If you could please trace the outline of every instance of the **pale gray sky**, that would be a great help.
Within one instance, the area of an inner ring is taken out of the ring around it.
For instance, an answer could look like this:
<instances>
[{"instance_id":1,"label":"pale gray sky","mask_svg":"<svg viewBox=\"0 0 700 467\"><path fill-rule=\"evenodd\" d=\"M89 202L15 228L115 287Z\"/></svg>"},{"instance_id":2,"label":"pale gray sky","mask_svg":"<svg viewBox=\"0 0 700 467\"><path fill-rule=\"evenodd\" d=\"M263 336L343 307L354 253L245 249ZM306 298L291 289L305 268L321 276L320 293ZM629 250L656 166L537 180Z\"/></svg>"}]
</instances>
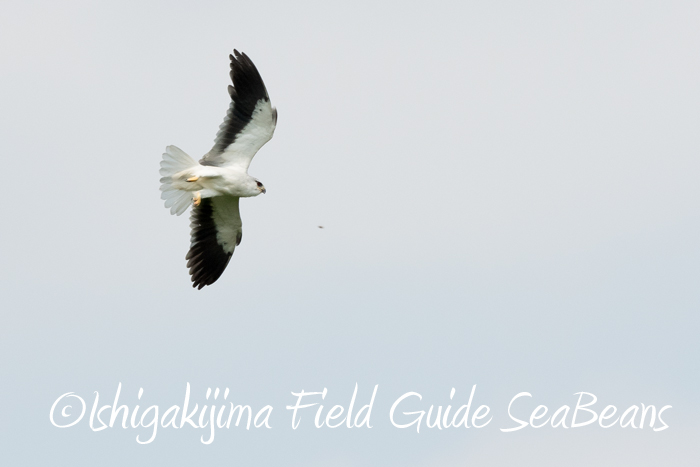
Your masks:
<instances>
[{"instance_id":1,"label":"pale gray sky","mask_svg":"<svg viewBox=\"0 0 700 467\"><path fill-rule=\"evenodd\" d=\"M0 457L14 465L130 466L173 465L571 465L694 465L698 457L698 378L700 191L700 6L695 2L139 2L5 1L0 21L0 152L4 155L0 351L2 415ZM191 290L184 259L189 243L188 219L169 215L158 195L158 165L165 146L173 143L197 158L209 150L228 105L228 55L234 47L248 54L260 70L280 117L275 136L257 155L249 171L266 184L267 194L241 203L245 235L226 272L216 284L201 291ZM274 406L270 430L220 430L209 447L198 442L204 430L161 429L152 445L137 445L135 429L92 432L85 422L61 431L49 422L50 405L64 392L77 392L91 405L96 390L108 405L121 381L124 404L135 405L139 387L145 388L140 406L182 404L186 382L201 405L208 387L230 388L234 402ZM663 416L670 428L661 432L592 426L568 430L549 428L506 433L508 401L522 390L534 395L519 408L522 419L537 405L574 405L579 390L596 394L598 412L609 403L623 410L633 404L673 405ZM425 397L410 410L448 403L452 386L460 405L475 383L478 402L490 406L495 419L482 430L402 430L392 427L387 416L394 399L412 390ZM290 392L329 390L324 404L346 404L357 382L363 403L378 383L372 429L316 429L306 423L293 432L285 406L295 402Z\"/></svg>"}]
</instances>

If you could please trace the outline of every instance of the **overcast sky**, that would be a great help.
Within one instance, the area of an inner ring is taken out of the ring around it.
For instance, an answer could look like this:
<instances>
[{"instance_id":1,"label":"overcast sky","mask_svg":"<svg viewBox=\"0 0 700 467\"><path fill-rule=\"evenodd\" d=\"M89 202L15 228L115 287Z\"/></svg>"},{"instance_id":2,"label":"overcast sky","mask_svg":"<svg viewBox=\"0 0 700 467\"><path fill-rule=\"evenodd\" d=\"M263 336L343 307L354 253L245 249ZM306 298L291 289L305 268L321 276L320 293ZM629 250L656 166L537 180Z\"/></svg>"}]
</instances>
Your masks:
<instances>
[{"instance_id":1,"label":"overcast sky","mask_svg":"<svg viewBox=\"0 0 700 467\"><path fill-rule=\"evenodd\" d=\"M14 465L122 466L183 465L388 466L539 465L694 465L698 457L700 221L700 6L695 2L607 2L93 2L4 1L0 19L0 126L4 192L0 278L1 457ZM267 195L241 201L244 238L219 282L200 291L191 288L184 258L189 245L188 216L172 217L159 198L158 167L164 147L173 143L197 159L209 150L228 106L229 55L234 47L248 54L260 70L279 116L275 137L256 155L249 172L265 184ZM49 422L50 405L62 394L75 391L91 405L97 390L101 405L111 403L120 382L124 405L181 405L189 381L193 400L203 405L207 388L229 388L234 403L274 407L270 429L221 429L210 446L199 442L205 430L161 428L154 442L142 447L134 439L149 430L113 428L93 433L85 421L62 430ZM667 405L665 431L597 426L499 431L515 425L506 412L512 396L527 391L516 412L524 420L537 405L574 407L580 390L597 395L596 412L606 406ZM407 411L449 404L462 405L476 383L475 405L489 405L494 420L484 429L398 429L387 416L394 400L410 390L424 397L405 406ZM373 387L379 384L370 429L315 429L309 411L296 431L290 428L291 392L329 390L323 405L347 404L357 382L359 406L367 403Z\"/></svg>"}]
</instances>

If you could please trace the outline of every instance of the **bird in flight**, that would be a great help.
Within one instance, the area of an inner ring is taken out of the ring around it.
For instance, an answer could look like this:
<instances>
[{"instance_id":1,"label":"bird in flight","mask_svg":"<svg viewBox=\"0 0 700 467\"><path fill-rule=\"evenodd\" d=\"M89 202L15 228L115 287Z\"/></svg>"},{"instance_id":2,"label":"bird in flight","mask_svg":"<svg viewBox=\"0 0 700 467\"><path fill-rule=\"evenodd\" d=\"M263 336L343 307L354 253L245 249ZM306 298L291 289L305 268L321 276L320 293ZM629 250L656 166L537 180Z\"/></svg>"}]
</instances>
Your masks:
<instances>
[{"instance_id":1,"label":"bird in flight","mask_svg":"<svg viewBox=\"0 0 700 467\"><path fill-rule=\"evenodd\" d=\"M246 54L235 51L230 57L230 74L233 85L228 87L231 102L225 118L218 131L213 148L197 162L176 146L168 146L160 164L161 197L172 214L181 215L191 205L191 243L186 258L193 287L200 289L215 282L226 268L236 247L242 240L242 225L239 209L239 198L244 197L253 197L266 192L264 185L258 180L247 173L249 165L259 149L272 138L277 123L277 111L272 106L266 89L258 70Z\"/></svg>"}]
</instances>

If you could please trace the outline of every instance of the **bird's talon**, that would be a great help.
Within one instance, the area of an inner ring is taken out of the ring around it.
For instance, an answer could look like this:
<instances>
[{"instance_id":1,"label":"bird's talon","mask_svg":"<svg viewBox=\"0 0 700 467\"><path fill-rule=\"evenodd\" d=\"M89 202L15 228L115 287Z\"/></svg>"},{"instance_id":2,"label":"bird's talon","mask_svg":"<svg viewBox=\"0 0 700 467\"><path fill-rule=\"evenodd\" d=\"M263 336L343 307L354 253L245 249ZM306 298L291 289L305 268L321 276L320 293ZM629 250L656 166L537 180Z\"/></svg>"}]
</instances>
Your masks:
<instances>
[{"instance_id":1,"label":"bird's talon","mask_svg":"<svg viewBox=\"0 0 700 467\"><path fill-rule=\"evenodd\" d=\"M195 207L198 207L201 203L201 194L200 192L196 192L193 197L193 203Z\"/></svg>"},{"instance_id":2,"label":"bird's talon","mask_svg":"<svg viewBox=\"0 0 700 467\"><path fill-rule=\"evenodd\" d=\"M194 176L189 178L185 181L190 182L194 182L199 181L197 180L201 177L197 176Z\"/></svg>"}]
</instances>

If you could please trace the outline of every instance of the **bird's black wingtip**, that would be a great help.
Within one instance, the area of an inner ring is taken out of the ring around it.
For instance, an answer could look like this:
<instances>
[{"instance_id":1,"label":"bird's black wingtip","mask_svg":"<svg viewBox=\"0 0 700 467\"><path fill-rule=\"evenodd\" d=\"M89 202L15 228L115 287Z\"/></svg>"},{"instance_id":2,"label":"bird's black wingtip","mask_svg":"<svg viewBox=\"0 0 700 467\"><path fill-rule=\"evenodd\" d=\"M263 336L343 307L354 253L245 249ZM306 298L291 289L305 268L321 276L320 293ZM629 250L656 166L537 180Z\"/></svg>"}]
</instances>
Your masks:
<instances>
[{"instance_id":1,"label":"bird's black wingtip","mask_svg":"<svg viewBox=\"0 0 700 467\"><path fill-rule=\"evenodd\" d=\"M191 215L191 243L189 251L185 257L191 278L193 287L201 290L205 286L210 285L217 281L227 267L233 252L226 252L217 239L217 228L213 218L213 208L211 198L204 198L199 206L193 208Z\"/></svg>"}]
</instances>

